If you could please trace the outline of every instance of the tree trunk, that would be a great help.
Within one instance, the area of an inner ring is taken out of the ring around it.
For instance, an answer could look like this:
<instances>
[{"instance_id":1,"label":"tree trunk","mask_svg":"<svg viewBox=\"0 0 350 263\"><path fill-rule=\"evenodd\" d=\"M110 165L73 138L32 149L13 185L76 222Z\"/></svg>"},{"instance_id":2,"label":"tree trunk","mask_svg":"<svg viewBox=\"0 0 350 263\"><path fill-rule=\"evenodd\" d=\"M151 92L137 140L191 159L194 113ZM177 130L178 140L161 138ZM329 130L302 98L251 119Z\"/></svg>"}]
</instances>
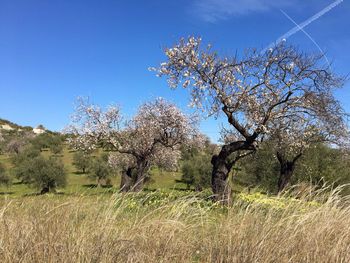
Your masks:
<instances>
[{"instance_id":1,"label":"tree trunk","mask_svg":"<svg viewBox=\"0 0 350 263\"><path fill-rule=\"evenodd\" d=\"M143 190L144 185L148 170L149 170L150 166L148 161L140 159L137 163L136 174L136 178L135 183L132 189L136 192L139 192Z\"/></svg>"},{"instance_id":2,"label":"tree trunk","mask_svg":"<svg viewBox=\"0 0 350 263\"><path fill-rule=\"evenodd\" d=\"M97 178L97 187L100 188L101 186L101 179L99 178Z\"/></svg>"},{"instance_id":3,"label":"tree trunk","mask_svg":"<svg viewBox=\"0 0 350 263\"><path fill-rule=\"evenodd\" d=\"M284 190L289 183L295 169L295 165L298 159L302 156L302 152L295 156L291 161L286 159L284 155L282 153L278 152L277 153L277 158L280 164L280 174L278 182L278 193L279 193Z\"/></svg>"},{"instance_id":4,"label":"tree trunk","mask_svg":"<svg viewBox=\"0 0 350 263\"><path fill-rule=\"evenodd\" d=\"M212 188L214 195L214 200L217 201L221 202L224 204L230 204L231 188L229 184L228 179L230 171L230 167L225 160L220 159L218 155L214 155L212 159L213 168L212 173Z\"/></svg>"},{"instance_id":5,"label":"tree trunk","mask_svg":"<svg viewBox=\"0 0 350 263\"><path fill-rule=\"evenodd\" d=\"M289 161L285 161L281 163L280 164L280 174L278 182L278 192L282 192L286 187L289 183L294 171L295 165L293 162Z\"/></svg>"},{"instance_id":6,"label":"tree trunk","mask_svg":"<svg viewBox=\"0 0 350 263\"><path fill-rule=\"evenodd\" d=\"M250 154L256 150L254 140L248 140L246 141L237 141L223 146L219 154L213 156L211 162L213 166L212 175L212 188L214 195L214 200L221 202L225 204L229 204L231 195L231 188L228 181L230 171L237 161L242 158ZM237 151L237 155L232 159L230 156ZM244 151L245 153L239 154L240 151Z\"/></svg>"},{"instance_id":7,"label":"tree trunk","mask_svg":"<svg viewBox=\"0 0 350 263\"><path fill-rule=\"evenodd\" d=\"M44 186L46 187L43 187L40 193L41 195L44 194L49 193L50 189L48 186Z\"/></svg>"},{"instance_id":8,"label":"tree trunk","mask_svg":"<svg viewBox=\"0 0 350 263\"><path fill-rule=\"evenodd\" d=\"M44 194L51 192L56 193L56 187L51 185L52 186L44 186L40 192L41 195Z\"/></svg>"},{"instance_id":9,"label":"tree trunk","mask_svg":"<svg viewBox=\"0 0 350 263\"><path fill-rule=\"evenodd\" d=\"M124 171L122 171L121 179L120 190L122 192L129 192L131 188L133 183L132 172L132 168L129 168Z\"/></svg>"}]
</instances>

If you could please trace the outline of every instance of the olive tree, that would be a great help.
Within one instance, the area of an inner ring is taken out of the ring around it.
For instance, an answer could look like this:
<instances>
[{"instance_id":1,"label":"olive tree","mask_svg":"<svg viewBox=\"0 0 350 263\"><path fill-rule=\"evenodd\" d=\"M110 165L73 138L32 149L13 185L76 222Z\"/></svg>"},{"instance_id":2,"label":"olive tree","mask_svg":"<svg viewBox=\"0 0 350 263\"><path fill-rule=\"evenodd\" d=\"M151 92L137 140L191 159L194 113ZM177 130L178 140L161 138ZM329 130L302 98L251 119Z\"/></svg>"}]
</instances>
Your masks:
<instances>
[{"instance_id":1,"label":"olive tree","mask_svg":"<svg viewBox=\"0 0 350 263\"><path fill-rule=\"evenodd\" d=\"M95 179L96 179L97 185L99 188L102 184L105 185L109 185L111 181L110 177L112 174L112 169L110 165L108 163L108 155L103 154L103 155L96 158L92 160L89 166L89 177Z\"/></svg>"},{"instance_id":2,"label":"olive tree","mask_svg":"<svg viewBox=\"0 0 350 263\"><path fill-rule=\"evenodd\" d=\"M52 158L48 159L43 157L38 149L26 148L25 150L15 157L14 161L15 167L15 174L17 178L22 180L22 182L29 184L36 188L40 190L42 194L50 192L55 192L57 187L64 187L66 184L66 172L62 163L56 159Z\"/></svg>"},{"instance_id":3,"label":"olive tree","mask_svg":"<svg viewBox=\"0 0 350 263\"><path fill-rule=\"evenodd\" d=\"M89 167L91 163L92 159L88 152L80 151L76 151L73 156L73 165L78 169L84 174L86 173L86 171Z\"/></svg>"},{"instance_id":4,"label":"olive tree","mask_svg":"<svg viewBox=\"0 0 350 263\"><path fill-rule=\"evenodd\" d=\"M342 79L334 75L329 68L321 64L322 55L310 55L302 53L295 48L282 43L264 52L253 49L247 50L242 56L224 57L213 51L210 45L203 47L201 38L190 37L186 39L182 39L174 46L165 50L166 60L157 68L150 68L156 70L158 76L166 76L170 87L175 88L179 86L189 90L191 97L191 105L211 115L217 116L221 114L226 118L234 136L230 136L231 140L222 145L220 152L212 157L212 188L216 199L227 202L231 192L228 183L228 177L232 168L238 160L256 150L259 142L274 124L279 122L293 112L303 111L306 115L327 96L332 94L331 89L343 85Z\"/></svg>"},{"instance_id":5,"label":"olive tree","mask_svg":"<svg viewBox=\"0 0 350 263\"><path fill-rule=\"evenodd\" d=\"M99 147L115 152L120 158L114 158L114 165L118 165L119 161L123 171L122 176L122 190L131 190L138 191L142 190L151 165L165 162L169 165L176 164L179 157L179 146L198 134L197 132L195 121L181 112L176 106L160 98L154 101L143 104L133 118L127 121L122 121L120 111L118 107L111 107L105 112L99 107L82 102L78 107L72 125L68 127L68 132L73 135L69 142L75 147L82 149L92 149Z\"/></svg>"}]
</instances>

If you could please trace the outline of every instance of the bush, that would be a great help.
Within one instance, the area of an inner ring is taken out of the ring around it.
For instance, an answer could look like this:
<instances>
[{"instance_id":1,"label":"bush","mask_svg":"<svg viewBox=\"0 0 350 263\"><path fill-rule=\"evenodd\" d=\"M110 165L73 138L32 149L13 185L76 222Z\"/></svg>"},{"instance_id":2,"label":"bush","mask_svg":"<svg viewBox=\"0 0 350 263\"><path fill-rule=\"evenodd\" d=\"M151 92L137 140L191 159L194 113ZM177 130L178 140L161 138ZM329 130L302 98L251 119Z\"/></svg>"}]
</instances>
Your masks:
<instances>
[{"instance_id":1,"label":"bush","mask_svg":"<svg viewBox=\"0 0 350 263\"><path fill-rule=\"evenodd\" d=\"M189 188L193 185L198 192L204 188L210 187L211 181L211 172L212 168L211 161L211 157L209 154L202 152L196 152L198 153L193 153L193 155L183 162L182 169L182 180Z\"/></svg>"},{"instance_id":2,"label":"bush","mask_svg":"<svg viewBox=\"0 0 350 263\"><path fill-rule=\"evenodd\" d=\"M111 183L110 177L112 172L111 168L108 164L106 155L102 155L102 156L95 159L93 161L89 167L89 177L95 179L96 179L97 185L98 186L105 185L110 185Z\"/></svg>"},{"instance_id":3,"label":"bush","mask_svg":"<svg viewBox=\"0 0 350 263\"><path fill-rule=\"evenodd\" d=\"M57 137L52 137L52 138L49 145L50 149L50 151L54 154L58 154L62 153L63 149L62 141L61 138L56 136Z\"/></svg>"},{"instance_id":4,"label":"bush","mask_svg":"<svg viewBox=\"0 0 350 263\"><path fill-rule=\"evenodd\" d=\"M47 159L41 156L39 151L32 148L28 148L15 159L14 162L16 164L15 173L16 177L24 182L29 184L36 188L41 190L41 193L46 193L51 191L55 191L57 187L64 187L66 184L66 173L63 164L57 160L53 158Z\"/></svg>"},{"instance_id":5,"label":"bush","mask_svg":"<svg viewBox=\"0 0 350 263\"><path fill-rule=\"evenodd\" d=\"M52 134L45 132L45 133L38 135L33 139L32 138L31 143L33 146L41 151L45 149L49 148L53 154L58 154L62 152L63 148L63 142L61 136L57 134Z\"/></svg>"},{"instance_id":6,"label":"bush","mask_svg":"<svg viewBox=\"0 0 350 263\"><path fill-rule=\"evenodd\" d=\"M78 151L74 153L73 158L73 165L75 165L75 167L83 173L85 173L88 168L91 164L92 159L90 155L89 154L82 151Z\"/></svg>"}]
</instances>

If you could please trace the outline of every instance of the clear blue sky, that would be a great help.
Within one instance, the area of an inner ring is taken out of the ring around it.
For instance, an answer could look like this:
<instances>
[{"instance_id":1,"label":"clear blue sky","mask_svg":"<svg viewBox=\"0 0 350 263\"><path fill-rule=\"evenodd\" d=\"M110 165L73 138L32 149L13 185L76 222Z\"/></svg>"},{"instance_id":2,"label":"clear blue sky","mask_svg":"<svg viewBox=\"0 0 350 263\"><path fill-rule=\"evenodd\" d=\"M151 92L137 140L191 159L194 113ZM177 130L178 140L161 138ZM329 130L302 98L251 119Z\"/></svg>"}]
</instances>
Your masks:
<instances>
[{"instance_id":1,"label":"clear blue sky","mask_svg":"<svg viewBox=\"0 0 350 263\"><path fill-rule=\"evenodd\" d=\"M186 111L188 94L183 90L170 90L164 81L146 69L150 66L156 66L164 59L162 48L176 42L181 36L200 35L205 42L211 42L216 49L227 55L242 51L245 47L264 47L295 26L281 13L280 8L299 23L321 10L334 1L328 0L181 0L174 1L154 0L143 1L129 0L108 1L104 0L0 0L0 117L24 125L35 126L40 123L52 130L60 130L68 123L76 96L89 96L93 102L105 106L111 103L119 103L127 115L131 115L140 103L155 97L161 96L173 101ZM350 74L350 0L345 0L336 7L305 28L332 61L334 69L341 74ZM317 51L316 46L300 31L287 40L306 50ZM216 141L219 122L211 120L202 123L202 130ZM350 112L350 85L349 84L337 95L346 108Z\"/></svg>"}]
</instances>

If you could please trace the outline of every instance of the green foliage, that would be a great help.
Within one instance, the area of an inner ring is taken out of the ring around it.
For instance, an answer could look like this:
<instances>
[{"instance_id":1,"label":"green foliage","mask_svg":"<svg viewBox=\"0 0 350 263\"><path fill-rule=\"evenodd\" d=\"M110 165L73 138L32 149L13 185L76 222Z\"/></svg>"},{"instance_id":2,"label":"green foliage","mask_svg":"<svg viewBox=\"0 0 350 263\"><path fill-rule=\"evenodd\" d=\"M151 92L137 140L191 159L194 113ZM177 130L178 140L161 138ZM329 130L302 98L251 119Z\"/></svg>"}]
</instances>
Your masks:
<instances>
[{"instance_id":1,"label":"green foliage","mask_svg":"<svg viewBox=\"0 0 350 263\"><path fill-rule=\"evenodd\" d=\"M350 161L349 156L340 150L339 149L331 148L323 144L319 144L307 150L303 156L297 168L295 177L294 182L300 182L304 181L313 183L315 185L321 186L325 183L332 183L336 186L344 184L350 183L350 169L349 171Z\"/></svg>"},{"instance_id":2,"label":"green foliage","mask_svg":"<svg viewBox=\"0 0 350 263\"><path fill-rule=\"evenodd\" d=\"M323 144L317 144L305 151L301 159L296 162L296 168L291 179L291 184L296 184L304 182L310 184L321 186L325 183L338 185L350 183L350 171L348 168L350 164L349 156L345 155L340 149L333 148ZM234 179L234 183L244 185L242 186L260 187L269 192L275 192L277 188L277 183L280 171L280 167L273 151L273 147L269 147L270 142L263 145L255 154L240 160L238 165L240 170Z\"/></svg>"},{"instance_id":3,"label":"green foliage","mask_svg":"<svg viewBox=\"0 0 350 263\"><path fill-rule=\"evenodd\" d=\"M52 153L57 155L58 154L62 153L63 149L63 144L62 139L58 136L52 136L50 140L49 145L50 150Z\"/></svg>"},{"instance_id":4,"label":"green foliage","mask_svg":"<svg viewBox=\"0 0 350 263\"><path fill-rule=\"evenodd\" d=\"M40 155L40 152L35 148L31 147L26 149L21 153L15 157L13 161L15 165L15 174L18 179L25 183L29 184L38 189L42 189L42 192L47 192L51 190L54 190L58 187L64 187L66 184L66 173L63 165L61 162L54 158L47 159Z\"/></svg>"},{"instance_id":5,"label":"green foliage","mask_svg":"<svg viewBox=\"0 0 350 263\"><path fill-rule=\"evenodd\" d=\"M111 182L110 177L112 173L112 170L108 164L108 159L107 155L103 154L100 156L95 158L92 162L89 168L89 177L97 180L97 184L99 187L102 183L105 185L109 185Z\"/></svg>"},{"instance_id":6,"label":"green foliage","mask_svg":"<svg viewBox=\"0 0 350 263\"><path fill-rule=\"evenodd\" d=\"M233 177L233 184L239 184L246 187L255 187L259 186L269 192L274 192L276 190L280 168L279 164L276 158L272 147L267 144L265 144L255 153L247 157L240 160L237 165L237 171L236 176Z\"/></svg>"},{"instance_id":7,"label":"green foliage","mask_svg":"<svg viewBox=\"0 0 350 263\"><path fill-rule=\"evenodd\" d=\"M46 133L43 133L38 135L31 140L31 143L33 146L34 147L41 151L46 148L49 148L50 146L50 141L51 137L50 134Z\"/></svg>"},{"instance_id":8,"label":"green foliage","mask_svg":"<svg viewBox=\"0 0 350 263\"><path fill-rule=\"evenodd\" d=\"M73 163L75 167L83 173L85 173L87 169L88 169L91 164L92 160L91 156L89 154L82 151L76 151L73 156Z\"/></svg>"},{"instance_id":9,"label":"green foliage","mask_svg":"<svg viewBox=\"0 0 350 263\"><path fill-rule=\"evenodd\" d=\"M57 154L61 153L63 149L63 141L60 135L52 133L46 132L36 136L36 137L31 140L31 143L33 146L41 151L48 148L50 149L52 153Z\"/></svg>"},{"instance_id":10,"label":"green foliage","mask_svg":"<svg viewBox=\"0 0 350 263\"><path fill-rule=\"evenodd\" d=\"M182 165L182 181L187 184L188 188L190 188L190 186L194 186L196 190L201 190L205 188L210 187L211 181L211 172L212 168L211 161L211 155L205 152L193 152L191 157L189 155Z\"/></svg>"},{"instance_id":11,"label":"green foliage","mask_svg":"<svg viewBox=\"0 0 350 263\"><path fill-rule=\"evenodd\" d=\"M13 165L14 163L15 169L15 173L17 178L23 180L25 180L26 176L26 167L29 162L33 159L39 156L40 156L40 152L37 148L29 146L26 146L20 153L16 155L13 155L12 160Z\"/></svg>"},{"instance_id":12,"label":"green foliage","mask_svg":"<svg viewBox=\"0 0 350 263\"><path fill-rule=\"evenodd\" d=\"M6 172L5 168L0 162L0 184L7 185L9 185L11 183L11 179Z\"/></svg>"}]
</instances>

